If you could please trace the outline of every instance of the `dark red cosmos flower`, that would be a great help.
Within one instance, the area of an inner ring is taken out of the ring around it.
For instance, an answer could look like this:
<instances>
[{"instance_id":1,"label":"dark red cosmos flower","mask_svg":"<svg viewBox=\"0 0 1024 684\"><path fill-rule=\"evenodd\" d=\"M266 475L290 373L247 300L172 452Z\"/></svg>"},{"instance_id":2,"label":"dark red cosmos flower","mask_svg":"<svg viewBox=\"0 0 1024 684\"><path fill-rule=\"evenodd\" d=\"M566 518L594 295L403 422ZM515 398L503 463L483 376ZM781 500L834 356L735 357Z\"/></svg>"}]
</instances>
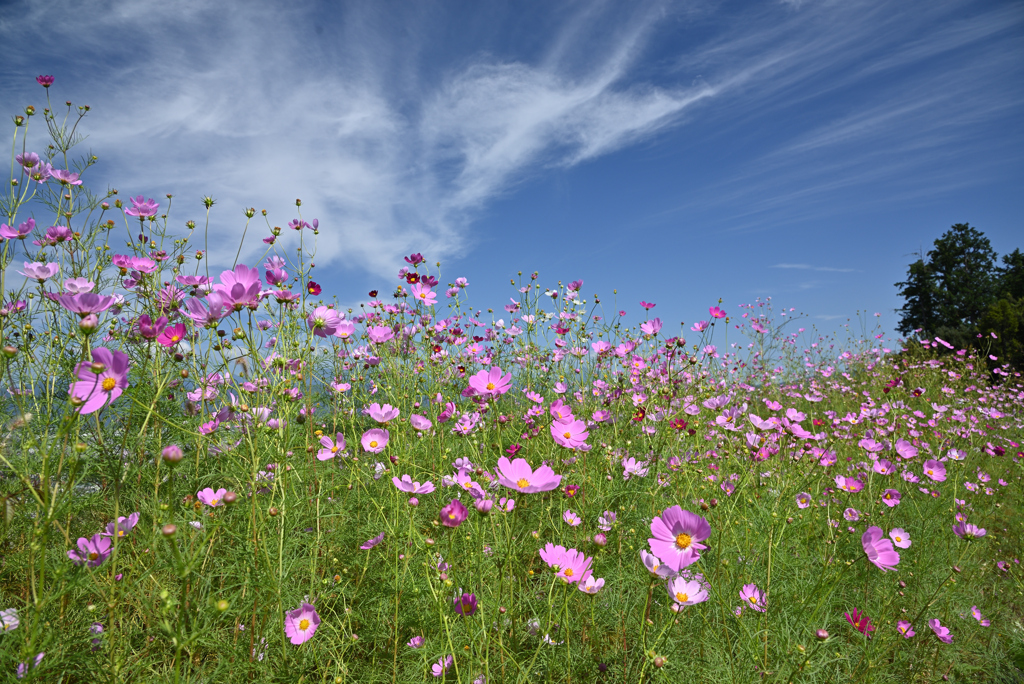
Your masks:
<instances>
[{"instance_id":1,"label":"dark red cosmos flower","mask_svg":"<svg viewBox=\"0 0 1024 684\"><path fill-rule=\"evenodd\" d=\"M639 407L634 413L632 419L638 422L644 419L646 415L646 411L644 407Z\"/></svg>"},{"instance_id":2,"label":"dark red cosmos flower","mask_svg":"<svg viewBox=\"0 0 1024 684\"><path fill-rule=\"evenodd\" d=\"M408 284L416 284L419 280L419 275L415 272L411 272L406 274L405 279Z\"/></svg>"},{"instance_id":3,"label":"dark red cosmos flower","mask_svg":"<svg viewBox=\"0 0 1024 684\"><path fill-rule=\"evenodd\" d=\"M378 291L376 290L372 290L367 294L372 298L376 298L378 295Z\"/></svg>"},{"instance_id":4,"label":"dark red cosmos flower","mask_svg":"<svg viewBox=\"0 0 1024 684\"><path fill-rule=\"evenodd\" d=\"M322 291L321 286L314 281L309 281L306 287L308 294L315 296L320 295Z\"/></svg>"},{"instance_id":5,"label":"dark red cosmos flower","mask_svg":"<svg viewBox=\"0 0 1024 684\"><path fill-rule=\"evenodd\" d=\"M685 430L688 424L685 420L681 419L675 419L670 421L670 426L675 429L680 431Z\"/></svg>"},{"instance_id":6,"label":"dark red cosmos flower","mask_svg":"<svg viewBox=\"0 0 1024 684\"><path fill-rule=\"evenodd\" d=\"M579 485L567 485L563 488L563 492L566 497L571 498L575 497L579 492L581 488Z\"/></svg>"},{"instance_id":7,"label":"dark red cosmos flower","mask_svg":"<svg viewBox=\"0 0 1024 684\"><path fill-rule=\"evenodd\" d=\"M514 444L505 450L506 452L513 456L518 454L522 448L520 444Z\"/></svg>"},{"instance_id":8,"label":"dark red cosmos flower","mask_svg":"<svg viewBox=\"0 0 1024 684\"><path fill-rule=\"evenodd\" d=\"M410 264L415 266L426 261L420 253L415 253L411 255L406 257L405 256L405 261Z\"/></svg>"}]
</instances>

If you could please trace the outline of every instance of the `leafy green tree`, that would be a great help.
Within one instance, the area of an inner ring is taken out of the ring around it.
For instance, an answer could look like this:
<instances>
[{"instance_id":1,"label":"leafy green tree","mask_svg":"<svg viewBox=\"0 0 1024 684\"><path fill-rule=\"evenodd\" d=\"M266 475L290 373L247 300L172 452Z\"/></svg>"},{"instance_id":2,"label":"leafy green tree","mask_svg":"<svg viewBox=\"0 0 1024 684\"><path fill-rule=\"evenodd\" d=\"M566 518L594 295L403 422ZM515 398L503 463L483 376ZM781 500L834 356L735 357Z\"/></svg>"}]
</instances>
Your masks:
<instances>
[{"instance_id":1,"label":"leafy green tree","mask_svg":"<svg viewBox=\"0 0 1024 684\"><path fill-rule=\"evenodd\" d=\"M995 299L996 277L996 253L992 250L989 240L978 230L965 223L955 225L934 242L934 248L928 252L928 263L933 275L936 292L937 327L956 330L974 328L980 319Z\"/></svg>"},{"instance_id":2,"label":"leafy green tree","mask_svg":"<svg viewBox=\"0 0 1024 684\"><path fill-rule=\"evenodd\" d=\"M917 330L921 330L929 333L935 329L936 297L934 278L930 266L922 257L915 262L909 265L906 281L896 283L896 286L901 288L899 294L907 300L901 310L901 320L897 328L901 334L909 336Z\"/></svg>"}]
</instances>

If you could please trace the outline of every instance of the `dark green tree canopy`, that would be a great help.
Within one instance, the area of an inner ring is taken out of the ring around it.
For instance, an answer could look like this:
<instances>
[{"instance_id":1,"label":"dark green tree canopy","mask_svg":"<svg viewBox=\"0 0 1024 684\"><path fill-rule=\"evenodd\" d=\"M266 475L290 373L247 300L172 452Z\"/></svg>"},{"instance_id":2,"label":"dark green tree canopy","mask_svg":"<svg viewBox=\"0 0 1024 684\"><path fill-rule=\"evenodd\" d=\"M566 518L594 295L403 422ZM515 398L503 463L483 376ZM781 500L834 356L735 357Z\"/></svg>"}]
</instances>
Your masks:
<instances>
[{"instance_id":1,"label":"dark green tree canopy","mask_svg":"<svg viewBox=\"0 0 1024 684\"><path fill-rule=\"evenodd\" d=\"M933 248L909 265L906 280L895 284L905 301L900 313L899 332L909 336L919 332L922 337L938 336L960 348L984 345L1018 367L1024 366L1024 257L1019 248L1002 257L1002 266L998 266L997 255L982 232L966 223L957 223L933 242Z\"/></svg>"}]
</instances>

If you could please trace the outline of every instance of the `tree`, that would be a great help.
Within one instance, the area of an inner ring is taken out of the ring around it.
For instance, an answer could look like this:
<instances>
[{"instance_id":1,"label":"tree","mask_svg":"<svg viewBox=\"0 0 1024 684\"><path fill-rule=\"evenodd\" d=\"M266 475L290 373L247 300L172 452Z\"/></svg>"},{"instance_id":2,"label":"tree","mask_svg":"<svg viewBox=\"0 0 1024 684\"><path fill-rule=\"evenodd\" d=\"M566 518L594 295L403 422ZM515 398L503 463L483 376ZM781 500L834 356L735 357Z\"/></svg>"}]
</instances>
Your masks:
<instances>
[{"instance_id":1,"label":"tree","mask_svg":"<svg viewBox=\"0 0 1024 684\"><path fill-rule=\"evenodd\" d=\"M937 327L953 329L974 328L980 319L995 299L996 273L996 253L992 250L989 240L978 230L965 223L955 225L934 242L935 247L928 252L929 265L933 275L936 292Z\"/></svg>"},{"instance_id":2,"label":"tree","mask_svg":"<svg viewBox=\"0 0 1024 684\"><path fill-rule=\"evenodd\" d=\"M935 329L936 296L934 278L929 264L925 262L923 258L919 258L916 262L910 264L906 281L894 284L900 288L899 294L907 300L901 310L901 320L897 328L901 334L909 336L917 330L930 332Z\"/></svg>"}]
</instances>

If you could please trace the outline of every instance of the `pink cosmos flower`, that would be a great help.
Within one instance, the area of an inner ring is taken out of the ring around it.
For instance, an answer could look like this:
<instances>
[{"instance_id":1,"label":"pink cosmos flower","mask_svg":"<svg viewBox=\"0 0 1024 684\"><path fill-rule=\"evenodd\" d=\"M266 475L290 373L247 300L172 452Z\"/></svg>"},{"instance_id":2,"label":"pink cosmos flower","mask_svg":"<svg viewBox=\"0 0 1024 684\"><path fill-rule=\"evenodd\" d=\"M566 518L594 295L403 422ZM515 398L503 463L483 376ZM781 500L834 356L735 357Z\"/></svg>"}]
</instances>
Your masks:
<instances>
[{"instance_id":1,"label":"pink cosmos flower","mask_svg":"<svg viewBox=\"0 0 1024 684\"><path fill-rule=\"evenodd\" d=\"M662 563L660 559L652 554L641 548L640 552L641 560L644 565L652 575L664 578L670 577L673 573L672 569Z\"/></svg>"},{"instance_id":2,"label":"pink cosmos flower","mask_svg":"<svg viewBox=\"0 0 1024 684\"><path fill-rule=\"evenodd\" d=\"M364 450L373 453L381 453L387 445L389 440L389 434L388 430L379 428L373 428L365 432L361 438L361 443Z\"/></svg>"},{"instance_id":3,"label":"pink cosmos flower","mask_svg":"<svg viewBox=\"0 0 1024 684\"><path fill-rule=\"evenodd\" d=\"M943 626L938 618L936 618L929 621L929 626L933 631L939 640L947 644L952 643L953 638L948 628Z\"/></svg>"},{"instance_id":4,"label":"pink cosmos flower","mask_svg":"<svg viewBox=\"0 0 1024 684\"><path fill-rule=\"evenodd\" d=\"M449 656L439 658L437 662L432 665L432 672L434 677L441 677L453 664L453 655L447 655Z\"/></svg>"},{"instance_id":5,"label":"pink cosmos flower","mask_svg":"<svg viewBox=\"0 0 1024 684\"><path fill-rule=\"evenodd\" d=\"M382 406L378 403L373 403L368 408L368 413L377 423L386 423L398 417L400 413L400 409L393 407L389 403Z\"/></svg>"},{"instance_id":6,"label":"pink cosmos flower","mask_svg":"<svg viewBox=\"0 0 1024 684\"><path fill-rule=\"evenodd\" d=\"M122 516L118 517L116 521L108 523L105 532L101 533L104 536L122 538L134 528L140 519L140 512L135 512L126 517Z\"/></svg>"},{"instance_id":7,"label":"pink cosmos flower","mask_svg":"<svg viewBox=\"0 0 1024 684\"><path fill-rule=\"evenodd\" d=\"M20 625L20 621L18 617L16 608L11 608L9 609L0 610L0 633L6 632L16 629Z\"/></svg>"},{"instance_id":8,"label":"pink cosmos flower","mask_svg":"<svg viewBox=\"0 0 1024 684\"><path fill-rule=\"evenodd\" d=\"M144 200L143 196L140 195L134 198L129 197L132 204L131 208L125 210L126 215L137 217L141 219L147 217L155 216L158 210L159 204L152 199Z\"/></svg>"},{"instance_id":9,"label":"pink cosmos flower","mask_svg":"<svg viewBox=\"0 0 1024 684\"><path fill-rule=\"evenodd\" d=\"M586 423L580 420L570 419L572 420L562 420L553 422L550 428L551 435L557 444L570 449L575 449L584 444L590 433L586 430Z\"/></svg>"},{"instance_id":10,"label":"pink cosmos flower","mask_svg":"<svg viewBox=\"0 0 1024 684\"><path fill-rule=\"evenodd\" d=\"M874 462L873 469L877 474L889 475L895 472L895 468L892 462L884 459L879 460Z\"/></svg>"},{"instance_id":11,"label":"pink cosmos flower","mask_svg":"<svg viewBox=\"0 0 1024 684\"><path fill-rule=\"evenodd\" d=\"M894 570L900 559L899 553L894 550L892 541L885 538L882 529L876 526L870 526L862 536L862 546L869 560L883 571Z\"/></svg>"},{"instance_id":12,"label":"pink cosmos flower","mask_svg":"<svg viewBox=\"0 0 1024 684\"><path fill-rule=\"evenodd\" d=\"M588 575L586 579L578 583L577 587L579 591L592 595L597 594L604 585L606 581L602 578L595 579L592 575Z\"/></svg>"},{"instance_id":13,"label":"pink cosmos flower","mask_svg":"<svg viewBox=\"0 0 1024 684\"><path fill-rule=\"evenodd\" d=\"M211 292L205 298L206 306L197 298L190 298L185 303L185 315L197 325L208 327L216 327L219 321L229 313L228 307L225 307L224 297L219 292Z\"/></svg>"},{"instance_id":14,"label":"pink cosmos flower","mask_svg":"<svg viewBox=\"0 0 1024 684\"><path fill-rule=\"evenodd\" d=\"M157 338L157 342L163 346L167 347L171 347L175 346L183 340L187 329L183 323L178 323L173 326L166 327Z\"/></svg>"},{"instance_id":15,"label":"pink cosmos flower","mask_svg":"<svg viewBox=\"0 0 1024 684\"><path fill-rule=\"evenodd\" d=\"M640 327L641 331L646 334L652 336L657 334L662 328L662 321L658 317L641 324Z\"/></svg>"},{"instance_id":16,"label":"pink cosmos flower","mask_svg":"<svg viewBox=\"0 0 1024 684\"><path fill-rule=\"evenodd\" d=\"M852 613L844 613L847 620L856 629L863 634L868 635L870 632L875 630L875 626L870 624L870 619L866 614L858 612L858 609L854 609Z\"/></svg>"},{"instance_id":17,"label":"pink cosmos flower","mask_svg":"<svg viewBox=\"0 0 1024 684\"><path fill-rule=\"evenodd\" d=\"M650 548L665 564L677 572L700 559L698 551L707 547L701 543L710 536L711 530L706 519L676 505L664 511L662 515L654 518L650 527L653 537L649 539Z\"/></svg>"},{"instance_id":18,"label":"pink cosmos flower","mask_svg":"<svg viewBox=\"0 0 1024 684\"><path fill-rule=\"evenodd\" d=\"M797 495L796 500L797 506L802 509L806 508L812 503L812 498L810 494L806 492L803 492Z\"/></svg>"},{"instance_id":19,"label":"pink cosmos flower","mask_svg":"<svg viewBox=\"0 0 1024 684\"><path fill-rule=\"evenodd\" d=\"M576 527L580 525L582 521L579 516L572 512L571 509L567 509L563 514L563 521L572 527Z\"/></svg>"},{"instance_id":20,"label":"pink cosmos flower","mask_svg":"<svg viewBox=\"0 0 1024 684\"><path fill-rule=\"evenodd\" d=\"M859 520L860 516L860 512L853 508L848 508L844 510L844 517L847 521L854 522Z\"/></svg>"},{"instance_id":21,"label":"pink cosmos flower","mask_svg":"<svg viewBox=\"0 0 1024 684\"><path fill-rule=\"evenodd\" d=\"M40 284L56 275L60 270L60 265L55 263L24 262L24 271L18 271L27 278L37 280Z\"/></svg>"},{"instance_id":22,"label":"pink cosmos flower","mask_svg":"<svg viewBox=\"0 0 1024 684\"><path fill-rule=\"evenodd\" d=\"M758 612L765 612L766 608L766 602L765 598L755 584L745 584L740 592L740 596L743 606L754 610Z\"/></svg>"},{"instance_id":23,"label":"pink cosmos flower","mask_svg":"<svg viewBox=\"0 0 1024 684\"><path fill-rule=\"evenodd\" d=\"M426 306L433 306L436 302L436 295L428 285L418 282L410 287L411 294L416 301L425 305Z\"/></svg>"},{"instance_id":24,"label":"pink cosmos flower","mask_svg":"<svg viewBox=\"0 0 1024 684\"><path fill-rule=\"evenodd\" d=\"M368 540L362 544L359 548L362 550L368 550L372 549L376 546L384 539L385 533L383 532L377 536Z\"/></svg>"},{"instance_id":25,"label":"pink cosmos flower","mask_svg":"<svg viewBox=\"0 0 1024 684\"><path fill-rule=\"evenodd\" d=\"M420 636L413 636L406 645L411 648L416 649L422 647L425 641L424 637Z\"/></svg>"},{"instance_id":26,"label":"pink cosmos flower","mask_svg":"<svg viewBox=\"0 0 1024 684\"><path fill-rule=\"evenodd\" d=\"M92 350L92 362L80 362L76 368L76 376L78 380L70 385L69 392L73 405L77 404L79 414L86 415L94 412L117 399L128 386L127 376L129 365L128 356L122 352L99 347Z\"/></svg>"},{"instance_id":27,"label":"pink cosmos flower","mask_svg":"<svg viewBox=\"0 0 1024 684\"><path fill-rule=\"evenodd\" d=\"M500 484L508 488L525 493L533 493L552 490L558 487L561 481L561 476L555 474L551 468L545 465L534 471L525 459L518 458L510 462L507 457L503 456L498 461L498 468L497 479Z\"/></svg>"},{"instance_id":28,"label":"pink cosmos flower","mask_svg":"<svg viewBox=\"0 0 1024 684\"><path fill-rule=\"evenodd\" d=\"M400 481L398 477L393 477L392 481L395 487L401 491L412 494L426 494L434 491L435 487L433 483L427 480L422 486L420 482L414 482L408 474L404 474Z\"/></svg>"},{"instance_id":29,"label":"pink cosmos flower","mask_svg":"<svg viewBox=\"0 0 1024 684\"><path fill-rule=\"evenodd\" d=\"M238 264L233 271L223 271L220 275L221 283L213 285L213 290L221 295L224 305L237 311L243 308L248 307L254 310L259 306L260 291L262 286L258 271L243 264Z\"/></svg>"},{"instance_id":30,"label":"pink cosmos flower","mask_svg":"<svg viewBox=\"0 0 1024 684\"><path fill-rule=\"evenodd\" d=\"M410 423L415 430L423 432L431 429L432 425L431 421L425 417L418 414L412 414L410 417Z\"/></svg>"},{"instance_id":31,"label":"pink cosmos flower","mask_svg":"<svg viewBox=\"0 0 1024 684\"><path fill-rule=\"evenodd\" d=\"M443 507L440 512L440 520L443 525L449 527L458 527L468 516L468 509L457 499L453 499L450 504Z\"/></svg>"},{"instance_id":32,"label":"pink cosmos flower","mask_svg":"<svg viewBox=\"0 0 1024 684\"><path fill-rule=\"evenodd\" d=\"M986 530L970 523L961 522L951 528L958 537L963 538L972 539L986 535Z\"/></svg>"},{"instance_id":33,"label":"pink cosmos flower","mask_svg":"<svg viewBox=\"0 0 1024 684\"><path fill-rule=\"evenodd\" d=\"M32 233L36 226L35 220L30 218L25 222L19 224L17 228L4 224L0 225L0 237L7 239L16 239L23 240Z\"/></svg>"},{"instance_id":34,"label":"pink cosmos flower","mask_svg":"<svg viewBox=\"0 0 1024 684\"><path fill-rule=\"evenodd\" d=\"M136 324L138 332L143 338L151 340L156 338L162 333L166 326L168 321L167 317L163 316L158 317L154 322L148 314L142 314L137 320Z\"/></svg>"},{"instance_id":35,"label":"pink cosmos flower","mask_svg":"<svg viewBox=\"0 0 1024 684\"><path fill-rule=\"evenodd\" d=\"M208 487L198 492L196 496L199 501L211 507L218 507L224 505L223 498L227 491L225 488L221 488L215 491L211 488Z\"/></svg>"},{"instance_id":36,"label":"pink cosmos flower","mask_svg":"<svg viewBox=\"0 0 1024 684\"><path fill-rule=\"evenodd\" d=\"M299 608L286 612L285 623L285 634L293 645L299 645L309 640L315 632L321 621L317 612L313 606L304 602Z\"/></svg>"},{"instance_id":37,"label":"pink cosmos flower","mask_svg":"<svg viewBox=\"0 0 1024 684\"><path fill-rule=\"evenodd\" d=\"M990 626L990 620L984 618L980 612L977 606L972 606L971 611L972 616L978 621L981 626L986 627Z\"/></svg>"},{"instance_id":38,"label":"pink cosmos flower","mask_svg":"<svg viewBox=\"0 0 1024 684\"><path fill-rule=\"evenodd\" d=\"M855 478L849 478L842 476L835 476L834 481L839 488L850 493L855 493L859 492L863 489L864 485L861 481Z\"/></svg>"},{"instance_id":39,"label":"pink cosmos flower","mask_svg":"<svg viewBox=\"0 0 1024 684\"><path fill-rule=\"evenodd\" d=\"M899 620L897 624L897 630L906 640L914 636L917 633L913 630L911 622L904 620Z\"/></svg>"},{"instance_id":40,"label":"pink cosmos flower","mask_svg":"<svg viewBox=\"0 0 1024 684\"><path fill-rule=\"evenodd\" d=\"M708 596L707 591L699 581L688 579L682 576L678 576L667 582L666 586L668 593L674 602L680 606L685 606L697 604L707 600Z\"/></svg>"},{"instance_id":41,"label":"pink cosmos flower","mask_svg":"<svg viewBox=\"0 0 1024 684\"><path fill-rule=\"evenodd\" d=\"M903 548L909 548L912 542L911 541L908 534L901 528L895 528L890 531L889 535L896 547Z\"/></svg>"},{"instance_id":42,"label":"pink cosmos flower","mask_svg":"<svg viewBox=\"0 0 1024 684\"><path fill-rule=\"evenodd\" d=\"M719 319L721 318L725 318L727 314L723 310L716 306L709 308L709 313L711 317Z\"/></svg>"},{"instance_id":43,"label":"pink cosmos flower","mask_svg":"<svg viewBox=\"0 0 1024 684\"><path fill-rule=\"evenodd\" d=\"M895 449L899 456L907 460L915 458L918 454L918 449L911 443L903 439L899 439L895 445Z\"/></svg>"},{"instance_id":44,"label":"pink cosmos flower","mask_svg":"<svg viewBox=\"0 0 1024 684\"><path fill-rule=\"evenodd\" d=\"M317 306L307 319L307 324L313 334L319 337L333 336L336 332L339 325L342 319L337 311L327 306Z\"/></svg>"},{"instance_id":45,"label":"pink cosmos flower","mask_svg":"<svg viewBox=\"0 0 1024 684\"><path fill-rule=\"evenodd\" d=\"M384 326L369 326L367 329L367 335L370 341L376 344L384 343L394 338L394 332L391 328Z\"/></svg>"},{"instance_id":46,"label":"pink cosmos flower","mask_svg":"<svg viewBox=\"0 0 1024 684\"><path fill-rule=\"evenodd\" d=\"M55 178L63 185L72 185L76 186L82 184L78 173L71 172L70 170L54 169L50 172L51 177Z\"/></svg>"},{"instance_id":47,"label":"pink cosmos flower","mask_svg":"<svg viewBox=\"0 0 1024 684\"><path fill-rule=\"evenodd\" d=\"M946 477L946 468L941 462L930 458L929 460L925 461L923 466L924 470L924 474L932 480L938 482L945 481Z\"/></svg>"},{"instance_id":48,"label":"pink cosmos flower","mask_svg":"<svg viewBox=\"0 0 1024 684\"><path fill-rule=\"evenodd\" d=\"M82 537L77 540L78 551L70 550L66 553L75 565L81 566L84 562L90 567L99 567L110 554L112 546L111 539L101 534L96 534L91 538Z\"/></svg>"},{"instance_id":49,"label":"pink cosmos flower","mask_svg":"<svg viewBox=\"0 0 1024 684\"><path fill-rule=\"evenodd\" d=\"M346 442L343 434L339 432L336 436L335 440L332 440L326 435L320 438L320 444L322 448L318 450L316 456L318 460L323 461L334 458L339 451L343 451L346 447Z\"/></svg>"},{"instance_id":50,"label":"pink cosmos flower","mask_svg":"<svg viewBox=\"0 0 1024 684\"><path fill-rule=\"evenodd\" d=\"M511 387L511 382L512 376L510 372L502 377L502 369L497 366L493 366L489 371L485 370L480 371L469 378L469 386L479 395L487 397L494 397L507 393Z\"/></svg>"},{"instance_id":51,"label":"pink cosmos flower","mask_svg":"<svg viewBox=\"0 0 1024 684\"><path fill-rule=\"evenodd\" d=\"M556 571L556 576L568 583L573 584L584 580L591 575L590 566L593 560L582 552L575 549L565 549L560 546L554 547L549 543L540 553L542 559Z\"/></svg>"},{"instance_id":52,"label":"pink cosmos flower","mask_svg":"<svg viewBox=\"0 0 1024 684\"><path fill-rule=\"evenodd\" d=\"M887 489L883 491L882 502L889 507L894 507L900 503L901 495L899 491L895 489Z\"/></svg>"}]
</instances>

